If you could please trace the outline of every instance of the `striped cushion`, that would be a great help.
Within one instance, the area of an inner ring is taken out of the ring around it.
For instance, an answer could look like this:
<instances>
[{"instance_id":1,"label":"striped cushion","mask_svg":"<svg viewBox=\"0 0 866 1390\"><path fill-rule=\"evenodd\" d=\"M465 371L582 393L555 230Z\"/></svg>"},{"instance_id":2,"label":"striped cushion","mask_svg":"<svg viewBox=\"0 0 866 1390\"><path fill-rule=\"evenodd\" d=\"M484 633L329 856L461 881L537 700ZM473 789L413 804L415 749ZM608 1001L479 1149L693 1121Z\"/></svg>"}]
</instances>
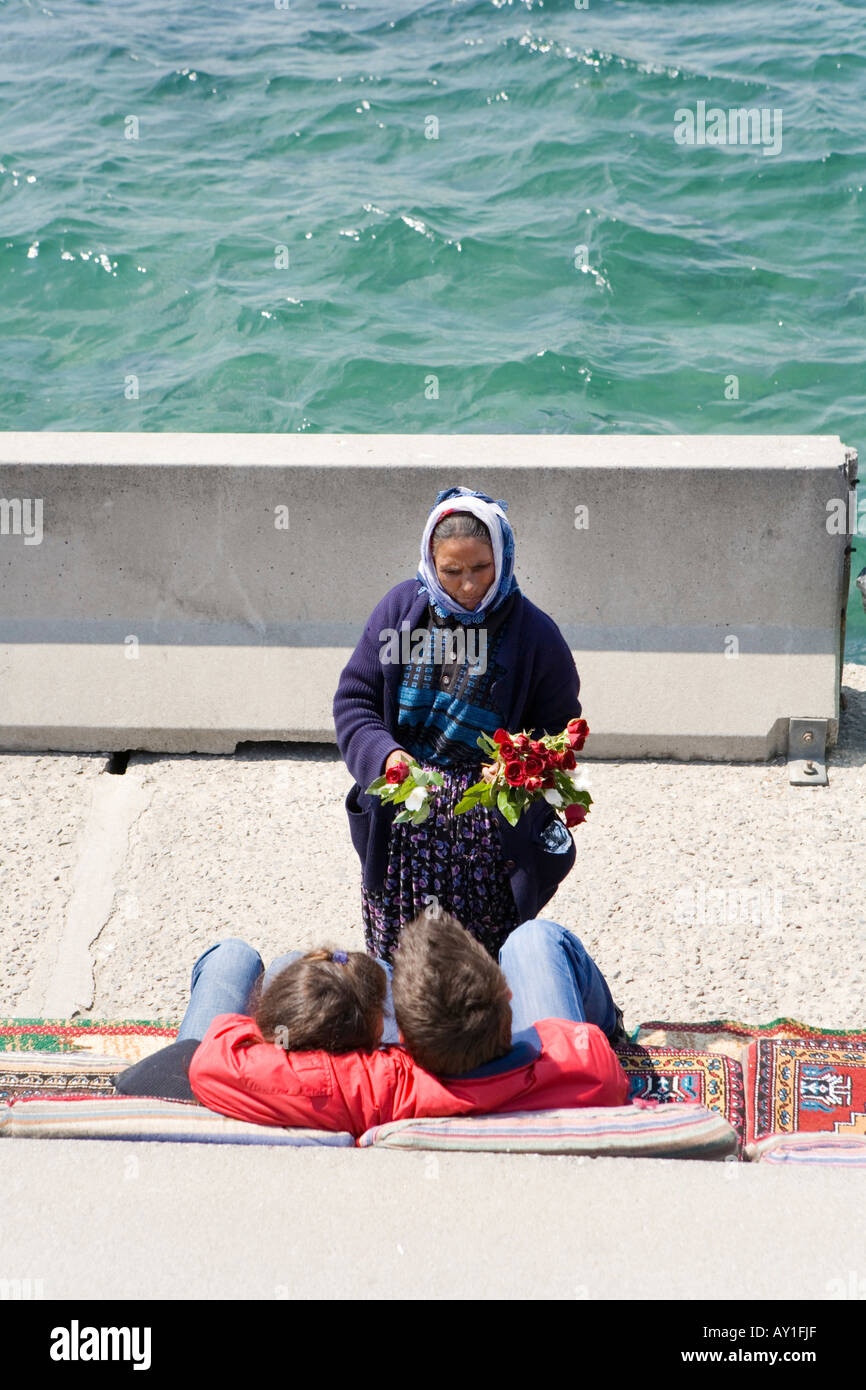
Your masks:
<instances>
[{"instance_id":1,"label":"striped cushion","mask_svg":"<svg viewBox=\"0 0 866 1390\"><path fill-rule=\"evenodd\" d=\"M362 1135L358 1145L406 1149L572 1154L598 1156L626 1156L720 1159L737 1153L738 1139L734 1129L723 1116L698 1105L679 1105L582 1108L456 1118L407 1120L374 1127Z\"/></svg>"},{"instance_id":2,"label":"striped cushion","mask_svg":"<svg viewBox=\"0 0 866 1390\"><path fill-rule=\"evenodd\" d=\"M797 1133L785 1135L775 1135L748 1147L747 1154L752 1161L776 1164L784 1163L834 1165L845 1167L866 1167L866 1138L848 1137L830 1134L812 1134Z\"/></svg>"},{"instance_id":3,"label":"striped cushion","mask_svg":"<svg viewBox=\"0 0 866 1390\"><path fill-rule=\"evenodd\" d=\"M195 1103L138 1097L65 1097L51 1100L24 1099L0 1107L0 1137L106 1139L328 1147L354 1147L354 1139L349 1133L310 1129L273 1127L232 1120Z\"/></svg>"}]
</instances>

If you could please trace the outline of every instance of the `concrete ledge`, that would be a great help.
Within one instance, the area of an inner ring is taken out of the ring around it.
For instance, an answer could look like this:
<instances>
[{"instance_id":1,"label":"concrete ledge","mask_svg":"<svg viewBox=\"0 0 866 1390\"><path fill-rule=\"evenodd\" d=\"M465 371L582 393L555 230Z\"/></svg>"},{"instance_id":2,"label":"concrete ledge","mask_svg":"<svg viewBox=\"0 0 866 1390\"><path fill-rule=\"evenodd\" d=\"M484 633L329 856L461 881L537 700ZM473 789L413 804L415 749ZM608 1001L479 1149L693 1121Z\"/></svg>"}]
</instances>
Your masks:
<instances>
[{"instance_id":1,"label":"concrete ledge","mask_svg":"<svg viewBox=\"0 0 866 1390\"><path fill-rule=\"evenodd\" d=\"M375 603L393 583L414 575L423 520L438 490L461 482L507 499L517 538L517 573L525 593L556 619L575 653L591 735L586 756L761 759L785 752L789 717L824 718L836 738L849 537L827 531L828 503L848 497L856 472L838 438L718 436L321 436L60 433L0 434L0 533L0 745L11 750L230 752L242 740L334 741L330 701L341 669ZM41 536L28 523L27 499L41 502Z\"/></svg>"}]
</instances>

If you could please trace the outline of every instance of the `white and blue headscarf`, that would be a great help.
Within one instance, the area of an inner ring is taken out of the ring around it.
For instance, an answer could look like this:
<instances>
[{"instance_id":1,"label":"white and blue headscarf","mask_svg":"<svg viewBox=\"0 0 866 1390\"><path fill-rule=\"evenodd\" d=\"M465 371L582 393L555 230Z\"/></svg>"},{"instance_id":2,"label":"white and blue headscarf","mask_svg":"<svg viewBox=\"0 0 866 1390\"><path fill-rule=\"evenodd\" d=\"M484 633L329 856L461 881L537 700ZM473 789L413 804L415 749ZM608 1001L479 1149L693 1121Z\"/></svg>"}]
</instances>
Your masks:
<instances>
[{"instance_id":1,"label":"white and blue headscarf","mask_svg":"<svg viewBox=\"0 0 866 1390\"><path fill-rule=\"evenodd\" d=\"M472 625L482 623L488 614L498 607L518 587L514 572L514 538L512 529L505 515L507 503L501 500L494 500L486 494L463 487L454 487L439 493L428 517L421 543L421 558L417 576L435 611L442 618L454 616L463 624ZM468 512L480 519L488 529L493 550L494 580L479 606L472 612L465 609L447 594L438 578L431 550L432 533L440 520L446 515L458 512Z\"/></svg>"}]
</instances>

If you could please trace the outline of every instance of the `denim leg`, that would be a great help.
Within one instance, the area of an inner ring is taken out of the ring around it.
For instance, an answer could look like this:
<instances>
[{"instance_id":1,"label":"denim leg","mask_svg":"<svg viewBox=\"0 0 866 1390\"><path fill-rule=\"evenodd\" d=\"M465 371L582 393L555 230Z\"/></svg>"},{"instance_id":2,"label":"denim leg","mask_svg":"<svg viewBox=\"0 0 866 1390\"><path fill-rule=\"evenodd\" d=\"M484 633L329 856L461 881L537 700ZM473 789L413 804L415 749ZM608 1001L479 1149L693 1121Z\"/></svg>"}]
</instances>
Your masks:
<instances>
[{"instance_id":1,"label":"denim leg","mask_svg":"<svg viewBox=\"0 0 866 1390\"><path fill-rule=\"evenodd\" d=\"M381 1040L382 1047L399 1043L399 1032L394 1014L391 980L392 980L393 968L389 963L377 958L377 962L386 973L386 994L384 1004L383 1030ZM262 993L280 972L304 954L300 951L293 951L277 957L269 966L262 981Z\"/></svg>"},{"instance_id":2,"label":"denim leg","mask_svg":"<svg viewBox=\"0 0 866 1390\"><path fill-rule=\"evenodd\" d=\"M513 1034L528 1028L538 1020L550 1017L597 1024L607 1035L614 1030L616 1019L615 1006L604 977L577 937L559 924L545 919L533 919L520 925L506 940L500 952L499 961L513 994L512 1002Z\"/></svg>"},{"instance_id":3,"label":"denim leg","mask_svg":"<svg viewBox=\"0 0 866 1390\"><path fill-rule=\"evenodd\" d=\"M190 1000L177 1036L178 1041L189 1038L202 1039L210 1024L216 1016L226 1013L246 1013L250 993L262 970L261 956L250 946L239 938L231 938L216 944L201 954L193 966Z\"/></svg>"},{"instance_id":4,"label":"denim leg","mask_svg":"<svg viewBox=\"0 0 866 1390\"><path fill-rule=\"evenodd\" d=\"M280 955L273 960L265 972L262 982L262 994L283 970L305 953L297 950Z\"/></svg>"},{"instance_id":5,"label":"denim leg","mask_svg":"<svg viewBox=\"0 0 866 1390\"><path fill-rule=\"evenodd\" d=\"M384 1004L383 1030L381 1040L381 1046L397 1045L400 1040L399 1030L395 1019L392 989L393 965L376 957L378 963L386 973L386 992Z\"/></svg>"}]
</instances>

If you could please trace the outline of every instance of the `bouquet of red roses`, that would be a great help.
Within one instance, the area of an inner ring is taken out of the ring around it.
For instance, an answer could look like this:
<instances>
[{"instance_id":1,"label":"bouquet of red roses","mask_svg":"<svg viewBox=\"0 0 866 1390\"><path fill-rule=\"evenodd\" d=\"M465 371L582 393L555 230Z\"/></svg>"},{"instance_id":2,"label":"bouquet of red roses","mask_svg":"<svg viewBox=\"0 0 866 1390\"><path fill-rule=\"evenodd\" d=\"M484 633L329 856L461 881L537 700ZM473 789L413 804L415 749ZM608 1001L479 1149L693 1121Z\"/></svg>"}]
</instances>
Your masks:
<instances>
[{"instance_id":1,"label":"bouquet of red roses","mask_svg":"<svg viewBox=\"0 0 866 1390\"><path fill-rule=\"evenodd\" d=\"M455 808L455 814L461 814L480 804L489 807L497 807L508 822L514 827L525 808L542 797L562 813L566 825L571 828L584 822L592 801L586 777L575 773L577 767L575 753L583 748L589 729L585 719L572 719L562 733L534 740L524 732L513 735L499 728L491 739L486 733L480 736L476 743L495 760L485 765L481 780L468 788Z\"/></svg>"}]
</instances>

